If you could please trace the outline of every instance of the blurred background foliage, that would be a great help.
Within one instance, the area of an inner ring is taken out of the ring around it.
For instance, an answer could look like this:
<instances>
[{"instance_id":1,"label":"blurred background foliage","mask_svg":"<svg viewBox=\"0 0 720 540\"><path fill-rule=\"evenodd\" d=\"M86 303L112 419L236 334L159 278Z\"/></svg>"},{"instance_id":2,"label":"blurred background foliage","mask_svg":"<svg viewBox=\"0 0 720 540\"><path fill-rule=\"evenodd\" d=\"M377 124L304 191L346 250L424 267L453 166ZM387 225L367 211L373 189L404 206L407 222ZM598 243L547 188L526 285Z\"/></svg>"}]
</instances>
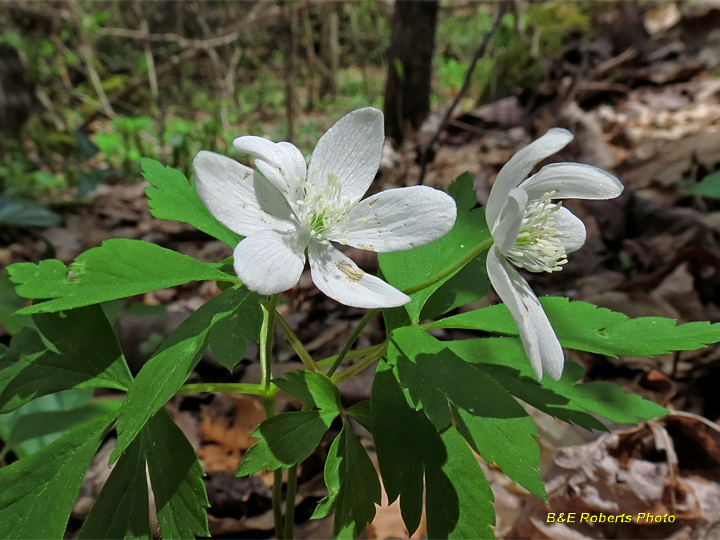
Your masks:
<instances>
[{"instance_id":1,"label":"blurred background foliage","mask_svg":"<svg viewBox=\"0 0 720 540\"><path fill-rule=\"evenodd\" d=\"M18 0L0 4L0 62L4 96L0 109L0 194L1 198L0 224L48 226L57 223L48 208L31 201L39 197L53 205L72 188L73 196L81 200L97 185L114 177L138 177L140 156L152 157L189 174L192 157L200 148L233 154L232 138L248 133L276 140L290 139L306 153L337 118L357 107L370 105L382 108L393 3L385 1L276 3L263 1L151 2ZM591 32L590 18L596 11L613 9L614 3L552 1L537 3L513 3L493 37L486 58L480 61L461 107L468 110L498 98L531 89L544 79L552 58L560 54L568 40ZM461 87L468 64L496 16L496 2L441 1L435 52L432 104L436 107L447 105Z\"/></svg>"}]
</instances>

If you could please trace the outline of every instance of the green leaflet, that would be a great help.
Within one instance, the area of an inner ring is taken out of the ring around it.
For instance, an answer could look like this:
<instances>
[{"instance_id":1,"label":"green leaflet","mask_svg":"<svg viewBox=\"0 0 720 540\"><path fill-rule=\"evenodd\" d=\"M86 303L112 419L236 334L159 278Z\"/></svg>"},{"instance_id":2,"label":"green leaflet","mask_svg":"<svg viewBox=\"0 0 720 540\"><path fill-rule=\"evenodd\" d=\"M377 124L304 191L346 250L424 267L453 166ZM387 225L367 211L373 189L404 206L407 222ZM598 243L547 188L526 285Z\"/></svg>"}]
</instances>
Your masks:
<instances>
[{"instance_id":1,"label":"green leaflet","mask_svg":"<svg viewBox=\"0 0 720 540\"><path fill-rule=\"evenodd\" d=\"M479 209L471 210L477 201L472 185L472 178L468 175L460 175L447 190L456 200L458 207L458 216L454 227L447 235L432 243L409 251L379 254L379 261L383 276L392 285L401 290L405 290L426 280L460 259L479 243L488 239L490 235L485 222L484 212ZM484 276L484 257L481 256L450 277L432 286L411 295L412 300L404 306L413 322L417 322L422 318L434 317L477 298L484 296L488 289L488 282ZM436 293L437 298L430 299Z\"/></svg>"},{"instance_id":2,"label":"green leaflet","mask_svg":"<svg viewBox=\"0 0 720 540\"><path fill-rule=\"evenodd\" d=\"M59 416L66 411L82 409L92 401L92 389L73 389L42 396L10 412L0 414L0 437L5 445L0 452L0 456L11 450L20 458L29 456L64 435L67 431L85 420L71 414L67 419ZM43 416L49 413L57 414L58 418L49 423L42 421Z\"/></svg>"},{"instance_id":3,"label":"green leaflet","mask_svg":"<svg viewBox=\"0 0 720 540\"><path fill-rule=\"evenodd\" d=\"M563 297L543 297L540 301L562 345L566 347L615 357L619 355L648 357L673 351L698 349L707 344L720 341L720 325L707 322L693 322L677 326L675 319L656 317L647 317L632 319L622 314L584 302L569 300ZM518 335L517 327L510 313L503 304L453 316L428 324L424 328L456 328L480 330L509 335Z\"/></svg>"},{"instance_id":4,"label":"green leaflet","mask_svg":"<svg viewBox=\"0 0 720 540\"><path fill-rule=\"evenodd\" d=\"M113 239L104 241L102 246L85 251L67 268L60 261L52 259L42 261L37 265L30 263L15 263L8 268L12 282L17 284L16 292L26 298L51 300L23 308L18 313L25 314L55 312L89 305L201 280L215 280L237 282L236 278L220 271L214 266L151 243L138 240Z\"/></svg>"},{"instance_id":5,"label":"green leaflet","mask_svg":"<svg viewBox=\"0 0 720 540\"><path fill-rule=\"evenodd\" d=\"M426 505L428 538L449 539L493 538L494 534L490 526L495 524L495 511L492 505L493 495L491 488L471 451L457 430L450 428L444 431L441 436L447 455L446 461L439 467L426 469L426 478L427 500Z\"/></svg>"},{"instance_id":6,"label":"green leaflet","mask_svg":"<svg viewBox=\"0 0 720 540\"><path fill-rule=\"evenodd\" d=\"M252 433L252 437L262 437L266 442L272 456L286 467L301 463L308 458L319 444L322 438L338 413L333 410L327 411L313 410L278 414L263 421Z\"/></svg>"},{"instance_id":7,"label":"green leaflet","mask_svg":"<svg viewBox=\"0 0 720 540\"><path fill-rule=\"evenodd\" d=\"M256 474L266 467L268 471L273 471L283 467L283 464L275 458L271 452L265 439L260 439L249 448L245 454L235 474L236 478Z\"/></svg>"},{"instance_id":8,"label":"green leaflet","mask_svg":"<svg viewBox=\"0 0 720 540\"><path fill-rule=\"evenodd\" d=\"M720 171L706 176L700 183L693 187L691 191L694 194L716 199L720 199Z\"/></svg>"},{"instance_id":9,"label":"green leaflet","mask_svg":"<svg viewBox=\"0 0 720 540\"><path fill-rule=\"evenodd\" d=\"M132 382L132 376L126 362L115 332L100 306L94 305L60 313L33 315L33 321L36 327L48 341L52 343L60 354L64 356L68 367L72 366L74 370L94 375L95 379L105 381L111 388L126 390ZM77 329L82 329L81 334Z\"/></svg>"},{"instance_id":10,"label":"green leaflet","mask_svg":"<svg viewBox=\"0 0 720 540\"><path fill-rule=\"evenodd\" d=\"M71 409L51 410L41 410L26 413L19 417L10 436L6 441L3 451L11 449L21 458L30 455L39 450L73 429L117 409L117 403L106 400ZM61 394L54 394L43 398L52 398ZM33 405L39 401L26 405L26 407Z\"/></svg>"},{"instance_id":11,"label":"green leaflet","mask_svg":"<svg viewBox=\"0 0 720 540\"><path fill-rule=\"evenodd\" d=\"M369 399L364 401L361 401L348 408L346 412L362 425L367 431L372 431L371 420L371 409Z\"/></svg>"},{"instance_id":12,"label":"green leaflet","mask_svg":"<svg viewBox=\"0 0 720 540\"><path fill-rule=\"evenodd\" d=\"M265 467L269 470L276 470L281 467L286 468L301 463L310 456L318 445L334 419L341 411L340 395L337 388L324 373L302 370L286 374L285 378L273 380L276 385L306 403L319 408L319 410L307 410L278 414L263 421L250 436L260 438L247 452L236 473L238 477L257 473Z\"/></svg>"},{"instance_id":13,"label":"green leaflet","mask_svg":"<svg viewBox=\"0 0 720 540\"><path fill-rule=\"evenodd\" d=\"M0 357L0 412L8 412L37 397L72 388L104 387L125 390L131 385L132 378L113 330L99 306L90 306L58 314L33 315L33 322L37 328L54 347L55 351L47 349L36 331L30 328L23 328L12 340L10 350Z\"/></svg>"},{"instance_id":14,"label":"green leaflet","mask_svg":"<svg viewBox=\"0 0 720 540\"><path fill-rule=\"evenodd\" d=\"M380 363L373 384L371 402L372 425L379 466L389 501L393 502L399 495L402 516L410 535L416 530L421 520L424 489L427 485L427 526L429 538L490 538L494 536L490 525L494 524L493 495L483 473L463 439L452 426L444 429L440 435L422 411L418 411L410 406L391 366Z\"/></svg>"},{"instance_id":15,"label":"green leaflet","mask_svg":"<svg viewBox=\"0 0 720 540\"><path fill-rule=\"evenodd\" d=\"M223 242L232 248L236 247L242 237L228 229L214 218L203 204L195 189L180 171L167 167L156 161L148 158L142 158L141 163L144 177L152 186L145 189L152 215L159 219L180 221L191 225L211 236Z\"/></svg>"},{"instance_id":16,"label":"green leaflet","mask_svg":"<svg viewBox=\"0 0 720 540\"><path fill-rule=\"evenodd\" d=\"M318 519L334 513L333 538L353 539L358 537L375 516L375 504L381 503L381 489L373 463L347 421L345 421L341 432L332 443L325 463L324 476L329 495L320 501L312 517Z\"/></svg>"},{"instance_id":17,"label":"green leaflet","mask_svg":"<svg viewBox=\"0 0 720 540\"><path fill-rule=\"evenodd\" d=\"M534 422L520 404L504 388L453 353L445 345L417 327L406 327L393 331L387 357L390 364L396 366L402 386L406 388L415 402L420 405L439 432L452 425L448 402L452 403L459 432L488 463L497 463L510 478L538 496L545 498L544 486L539 475L539 449L534 437L538 436Z\"/></svg>"},{"instance_id":18,"label":"green leaflet","mask_svg":"<svg viewBox=\"0 0 720 540\"><path fill-rule=\"evenodd\" d=\"M29 316L14 313L25 305L27 301L16 293L14 284L10 280L9 272L6 270L0 273L0 329L5 328L9 334L13 335L19 332L23 327L32 326L32 322Z\"/></svg>"},{"instance_id":19,"label":"green leaflet","mask_svg":"<svg viewBox=\"0 0 720 540\"><path fill-rule=\"evenodd\" d=\"M228 316L215 321L209 333L209 344L215 360L230 371L245 357L247 340L257 342L262 320L262 312L259 302L262 297L247 290L248 299L242 303Z\"/></svg>"},{"instance_id":20,"label":"green leaflet","mask_svg":"<svg viewBox=\"0 0 720 540\"><path fill-rule=\"evenodd\" d=\"M90 462L115 418L115 410L111 413L97 417L79 426L49 445L29 456L0 469L0 537L8 539L41 539L62 538L83 477Z\"/></svg>"},{"instance_id":21,"label":"green leaflet","mask_svg":"<svg viewBox=\"0 0 720 540\"><path fill-rule=\"evenodd\" d=\"M546 376L539 382L526 358L522 344L518 338L485 338L444 343L452 352L491 378L516 397L539 409L565 421L577 424L589 429L607 429L589 413L597 414L614 422L625 423L635 423L640 419L647 419L662 416L668 412L664 408L637 395L625 392L617 385L605 382L575 383L584 376L584 370L574 362L566 361L564 372L560 382Z\"/></svg>"},{"instance_id":22,"label":"green leaflet","mask_svg":"<svg viewBox=\"0 0 720 540\"><path fill-rule=\"evenodd\" d=\"M152 539L149 514L148 486L146 472L146 463L139 437L130 446L119 459L93 506L78 535L79 539L95 540L100 539Z\"/></svg>"},{"instance_id":23,"label":"green leaflet","mask_svg":"<svg viewBox=\"0 0 720 540\"><path fill-rule=\"evenodd\" d=\"M208 344L208 335L214 324L240 309L259 309L255 294L239 287L235 287L227 290L209 301L185 320L163 343L160 348L141 369L130 388L121 408L117 427L118 433L117 445L110 460L114 462L138 434L147 421L166 403L185 382L201 358Z\"/></svg>"},{"instance_id":24,"label":"green leaflet","mask_svg":"<svg viewBox=\"0 0 720 540\"><path fill-rule=\"evenodd\" d=\"M321 372L311 372L307 370L298 370L298 371L286 373L284 378L280 379L274 379L272 382L283 390L289 393L304 402L320 409L338 414L341 409L340 394L337 388L329 378Z\"/></svg>"},{"instance_id":25,"label":"green leaflet","mask_svg":"<svg viewBox=\"0 0 720 540\"><path fill-rule=\"evenodd\" d=\"M181 540L198 536L210 537L206 509L209 505L205 487L202 479L204 472L192 446L178 426L174 422L167 411L163 409L148 422L148 428L142 432L143 449L146 456L162 539L168 540Z\"/></svg>"}]
</instances>

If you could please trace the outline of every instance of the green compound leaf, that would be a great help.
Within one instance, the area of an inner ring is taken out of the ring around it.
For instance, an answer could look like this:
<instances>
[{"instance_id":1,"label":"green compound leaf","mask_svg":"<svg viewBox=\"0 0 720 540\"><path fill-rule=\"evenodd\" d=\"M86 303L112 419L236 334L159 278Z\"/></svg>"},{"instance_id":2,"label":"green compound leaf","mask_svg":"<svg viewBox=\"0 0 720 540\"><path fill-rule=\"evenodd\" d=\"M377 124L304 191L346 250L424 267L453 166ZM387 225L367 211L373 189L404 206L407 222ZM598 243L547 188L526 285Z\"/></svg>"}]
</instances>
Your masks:
<instances>
[{"instance_id":1,"label":"green compound leaf","mask_svg":"<svg viewBox=\"0 0 720 540\"><path fill-rule=\"evenodd\" d=\"M101 247L90 249L82 254L67 268L59 261L53 259L41 261L38 266L32 263L17 263L8 267L12 282L17 284L16 292L26 298L51 300L23 308L18 313L24 314L62 311L184 284L192 281L215 280L237 282L236 278L220 271L214 266L151 243L138 240L114 239L103 242Z\"/></svg>"},{"instance_id":2,"label":"green compound leaf","mask_svg":"<svg viewBox=\"0 0 720 540\"><path fill-rule=\"evenodd\" d=\"M503 387L456 355L442 343L417 327L407 327L393 331L387 357L390 365L396 365L401 383L409 392L414 401L424 409L428 417L439 431L451 425L448 401L453 405L454 416L460 433L489 464L497 463L510 478L541 498L547 497L539 472L540 451L534 438L538 435L534 422L520 404Z\"/></svg>"},{"instance_id":3,"label":"green compound leaf","mask_svg":"<svg viewBox=\"0 0 720 540\"><path fill-rule=\"evenodd\" d=\"M333 538L344 539L356 539L376 515L375 504L381 503L381 488L374 466L365 449L357 438L348 422L344 422L341 433L337 436L330 447L325 465L324 476L329 495L320 501L312 517L318 520L334 512Z\"/></svg>"},{"instance_id":4,"label":"green compound leaf","mask_svg":"<svg viewBox=\"0 0 720 540\"><path fill-rule=\"evenodd\" d=\"M477 462L462 438L453 427L448 427L440 435L424 413L410 406L391 366L383 362L379 365L373 384L371 400L372 425L379 466L389 501L393 503L399 496L402 516L410 535L416 531L421 519L424 490L427 485L427 525L430 538L493 538L490 525L494 524L493 495Z\"/></svg>"},{"instance_id":5,"label":"green compound leaf","mask_svg":"<svg viewBox=\"0 0 720 540\"><path fill-rule=\"evenodd\" d=\"M180 221L191 225L233 248L239 243L242 237L231 231L215 219L203 204L195 189L180 171L167 167L156 161L148 158L142 158L141 163L144 177L152 186L145 189L152 215L159 219Z\"/></svg>"},{"instance_id":6,"label":"green compound leaf","mask_svg":"<svg viewBox=\"0 0 720 540\"><path fill-rule=\"evenodd\" d=\"M324 411L314 410L278 414L269 418L261 423L250 436L264 439L272 456L286 467L301 463L311 455L337 415L337 411Z\"/></svg>"},{"instance_id":7,"label":"green compound leaf","mask_svg":"<svg viewBox=\"0 0 720 540\"><path fill-rule=\"evenodd\" d=\"M618 423L637 423L638 419L650 419L668 414L666 409L635 394L625 392L617 385L605 382L575 383L584 376L584 369L573 361L566 361L563 376L558 382L547 376L538 382L525 355L522 344L518 338L488 338L449 342L444 344L455 354L491 378L513 395L531 405L557 418L591 429L607 430L604 425L589 413L596 414Z\"/></svg>"},{"instance_id":8,"label":"green compound leaf","mask_svg":"<svg viewBox=\"0 0 720 540\"><path fill-rule=\"evenodd\" d=\"M37 397L72 388L102 387L126 390L133 380L114 332L100 306L90 306L57 314L33 315L33 322L51 344L55 347L55 351L47 349L35 331L25 327L12 340L10 350L0 358L0 413L8 412Z\"/></svg>"},{"instance_id":9,"label":"green compound leaf","mask_svg":"<svg viewBox=\"0 0 720 540\"><path fill-rule=\"evenodd\" d=\"M90 462L115 418L115 411L81 425L59 439L30 456L0 469L0 538L13 539L29 539L62 538L81 483Z\"/></svg>"},{"instance_id":10,"label":"green compound leaf","mask_svg":"<svg viewBox=\"0 0 720 540\"><path fill-rule=\"evenodd\" d=\"M210 330L209 337L209 345L216 361L230 371L246 356L246 341L257 341L262 321L262 310L259 303L262 297L247 290L248 299L244 302L229 316L216 321Z\"/></svg>"},{"instance_id":11,"label":"green compound leaf","mask_svg":"<svg viewBox=\"0 0 720 540\"><path fill-rule=\"evenodd\" d=\"M648 357L673 351L692 350L720 341L720 324L711 324L707 322L693 322L680 325L673 319L657 317L645 317L632 319L622 314L584 302L576 301L571 302L565 297L543 297L540 301L562 345L566 347L614 357L618 355ZM504 304L491 307L449 317L425 326L425 328L456 328L480 330L509 335L518 335L517 326Z\"/></svg>"},{"instance_id":12,"label":"green compound leaf","mask_svg":"<svg viewBox=\"0 0 720 540\"><path fill-rule=\"evenodd\" d=\"M341 409L340 395L339 391L331 379L321 372L312 372L305 370L301 370L293 372L287 373L284 378L271 381L282 389L299 399L303 402L328 412L334 412L337 416Z\"/></svg>"},{"instance_id":13,"label":"green compound leaf","mask_svg":"<svg viewBox=\"0 0 720 540\"><path fill-rule=\"evenodd\" d=\"M260 439L249 448L246 453L236 472L235 477L241 477L256 474L266 467L268 471L273 471L282 468L283 464L274 457L269 448L266 440Z\"/></svg>"},{"instance_id":14,"label":"green compound leaf","mask_svg":"<svg viewBox=\"0 0 720 540\"><path fill-rule=\"evenodd\" d=\"M206 508L210 506L202 479L204 472L192 446L181 430L172 419L167 411L163 409L151 418L141 437L144 452L146 457L162 539L168 540L193 538L197 536L210 537Z\"/></svg>"},{"instance_id":15,"label":"green compound leaf","mask_svg":"<svg viewBox=\"0 0 720 540\"><path fill-rule=\"evenodd\" d=\"M102 489L79 533L77 539L152 539L149 514L148 486L146 472L146 462L141 443L138 437L122 455Z\"/></svg>"},{"instance_id":16,"label":"green compound leaf","mask_svg":"<svg viewBox=\"0 0 720 540\"><path fill-rule=\"evenodd\" d=\"M141 433L123 453L93 507L78 536L82 539L148 539L152 537L150 528L148 490L146 467L149 472L162 537L170 539L193 538L197 535L209 536L207 517L205 509L208 505L207 495L202 480L204 473L191 445L166 411L162 410L146 424Z\"/></svg>"},{"instance_id":17,"label":"green compound leaf","mask_svg":"<svg viewBox=\"0 0 720 540\"><path fill-rule=\"evenodd\" d=\"M455 198L458 205L458 216L454 227L447 235L432 243L409 251L379 254L379 261L383 276L392 285L401 290L420 284L460 259L478 244L488 239L490 234L485 221L484 212L480 209L471 210L477 201L472 185L472 178L468 175L462 175L449 187L449 193ZM484 296L488 289L488 281L484 277L484 262L475 260L452 276L420 291L410 296L413 300L404 306L413 322L417 322L422 318L434 317L473 300ZM424 309L425 305L434 294L439 295Z\"/></svg>"},{"instance_id":18,"label":"green compound leaf","mask_svg":"<svg viewBox=\"0 0 720 540\"><path fill-rule=\"evenodd\" d=\"M110 460L114 462L138 434L147 421L170 399L188 378L206 350L208 342L208 335L213 325L224 318L229 316L238 309L253 309L257 296L243 288L237 287L227 290L209 301L186 319L163 343L159 349L147 362L140 371L131 386L121 408L117 427L118 433L118 442Z\"/></svg>"}]
</instances>

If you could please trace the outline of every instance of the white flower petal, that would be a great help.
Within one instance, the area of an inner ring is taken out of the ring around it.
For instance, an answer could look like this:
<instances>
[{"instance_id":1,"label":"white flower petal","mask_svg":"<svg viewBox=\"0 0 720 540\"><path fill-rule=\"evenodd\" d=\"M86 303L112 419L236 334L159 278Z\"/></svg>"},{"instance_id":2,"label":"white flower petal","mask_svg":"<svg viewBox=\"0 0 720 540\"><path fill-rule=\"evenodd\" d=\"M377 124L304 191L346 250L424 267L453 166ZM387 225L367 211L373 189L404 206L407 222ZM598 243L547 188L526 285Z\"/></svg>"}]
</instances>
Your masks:
<instances>
[{"instance_id":1,"label":"white flower petal","mask_svg":"<svg viewBox=\"0 0 720 540\"><path fill-rule=\"evenodd\" d=\"M593 166L579 163L558 163L545 166L521 185L526 190L531 200L539 199L546 193L554 191L553 199L575 198L580 199L608 199L618 197L622 192L624 187L618 178L608 172Z\"/></svg>"},{"instance_id":2,"label":"white flower petal","mask_svg":"<svg viewBox=\"0 0 720 540\"><path fill-rule=\"evenodd\" d=\"M301 151L289 142L274 143L261 137L253 136L242 136L234 140L233 144L237 150L253 155L256 167L286 198L290 203L303 198L303 185L306 175L306 164Z\"/></svg>"},{"instance_id":3,"label":"white flower petal","mask_svg":"<svg viewBox=\"0 0 720 540\"><path fill-rule=\"evenodd\" d=\"M570 253L579 249L584 245L586 238L586 229L584 223L567 208L561 207L556 211L555 216L556 222L555 227L558 231L557 237L561 244L565 247L566 253Z\"/></svg>"},{"instance_id":4,"label":"white flower petal","mask_svg":"<svg viewBox=\"0 0 720 540\"><path fill-rule=\"evenodd\" d=\"M492 187L486 207L487 224L492 228L496 221L508 194L522 182L536 164L565 147L574 137L567 129L555 128L550 130L544 135L516 153L505 165L499 173Z\"/></svg>"},{"instance_id":5,"label":"white flower petal","mask_svg":"<svg viewBox=\"0 0 720 540\"><path fill-rule=\"evenodd\" d=\"M258 192L253 170L226 156L201 150L193 161L196 189L201 199L212 215L231 230L241 235L246 236L260 230L271 228L280 231L291 231L295 226L285 219L289 214L274 214L274 210L281 208L277 205L271 205L265 202L273 199L272 189L275 193L274 198L282 198L272 185Z\"/></svg>"},{"instance_id":6,"label":"white flower petal","mask_svg":"<svg viewBox=\"0 0 720 540\"><path fill-rule=\"evenodd\" d=\"M319 289L331 298L343 304L361 308L373 308L396 307L411 301L409 297L377 277L367 274L362 270L351 260L331 245L327 245L316 242L311 242L308 247L308 251L313 281Z\"/></svg>"},{"instance_id":7,"label":"white flower petal","mask_svg":"<svg viewBox=\"0 0 720 540\"><path fill-rule=\"evenodd\" d=\"M458 213L454 199L446 193L428 186L413 186L386 190L361 201L349 213L350 222L331 239L338 242L362 249L379 252L390 252L407 250L427 244L443 236L452 229Z\"/></svg>"},{"instance_id":8,"label":"white flower petal","mask_svg":"<svg viewBox=\"0 0 720 540\"><path fill-rule=\"evenodd\" d=\"M487 269L489 278L495 290L509 309L518 327L519 333L529 360L538 378L542 378L544 372L557 381L561 377L564 366L564 356L562 348L548 319L541 305L526 281L505 259L494 245L487 254Z\"/></svg>"},{"instance_id":9,"label":"white flower petal","mask_svg":"<svg viewBox=\"0 0 720 540\"><path fill-rule=\"evenodd\" d=\"M334 174L342 185L342 201L356 202L361 199L369 187L379 168L384 141L384 130L383 115L381 111L369 107L356 110L343 117L328 130L319 140L310 159L308 170L308 180L315 185L325 185L330 174Z\"/></svg>"},{"instance_id":10,"label":"white flower petal","mask_svg":"<svg viewBox=\"0 0 720 540\"><path fill-rule=\"evenodd\" d=\"M497 243L502 253L506 253L514 244L517 238L522 222L528 202L528 194L521 188L515 188L508 194L508 198L499 216L496 224L492 229L491 233L495 242Z\"/></svg>"},{"instance_id":11,"label":"white flower petal","mask_svg":"<svg viewBox=\"0 0 720 540\"><path fill-rule=\"evenodd\" d=\"M270 230L263 230L252 234L240 242L234 251L234 269L239 278L248 289L263 294L273 294L287 290L295 286L299 280L305 264L304 247L299 241L297 235L279 234Z\"/></svg>"}]
</instances>

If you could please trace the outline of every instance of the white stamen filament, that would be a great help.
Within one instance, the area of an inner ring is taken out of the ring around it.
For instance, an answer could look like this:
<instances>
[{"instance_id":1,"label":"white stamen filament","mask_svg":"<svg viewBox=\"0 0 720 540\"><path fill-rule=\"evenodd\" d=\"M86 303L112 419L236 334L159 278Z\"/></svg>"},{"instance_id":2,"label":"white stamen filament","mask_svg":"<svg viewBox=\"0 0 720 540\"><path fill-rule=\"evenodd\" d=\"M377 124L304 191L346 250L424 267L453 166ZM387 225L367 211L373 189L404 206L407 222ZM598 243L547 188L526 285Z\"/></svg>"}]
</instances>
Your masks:
<instances>
[{"instance_id":1,"label":"white stamen filament","mask_svg":"<svg viewBox=\"0 0 720 540\"><path fill-rule=\"evenodd\" d=\"M336 174L330 173L326 184L317 184L306 181L303 183L304 199L296 201L290 204L294 214L291 218L300 226L301 230L311 238L325 244L329 243L328 237L336 236L337 232L342 236L344 231L336 231L335 225L349 223L348 213L355 205L351 202L342 200L341 195L342 185ZM346 230L343 236L347 236Z\"/></svg>"},{"instance_id":2,"label":"white stamen filament","mask_svg":"<svg viewBox=\"0 0 720 540\"><path fill-rule=\"evenodd\" d=\"M556 192L552 191L545 194L539 199L528 204L523 217L521 227L515 243L505 256L516 265L534 272L550 272L562 270L562 266L567 262L567 252L559 239L571 237L570 235L557 233L555 213L561 208L561 203L556 204L549 201Z\"/></svg>"}]
</instances>

